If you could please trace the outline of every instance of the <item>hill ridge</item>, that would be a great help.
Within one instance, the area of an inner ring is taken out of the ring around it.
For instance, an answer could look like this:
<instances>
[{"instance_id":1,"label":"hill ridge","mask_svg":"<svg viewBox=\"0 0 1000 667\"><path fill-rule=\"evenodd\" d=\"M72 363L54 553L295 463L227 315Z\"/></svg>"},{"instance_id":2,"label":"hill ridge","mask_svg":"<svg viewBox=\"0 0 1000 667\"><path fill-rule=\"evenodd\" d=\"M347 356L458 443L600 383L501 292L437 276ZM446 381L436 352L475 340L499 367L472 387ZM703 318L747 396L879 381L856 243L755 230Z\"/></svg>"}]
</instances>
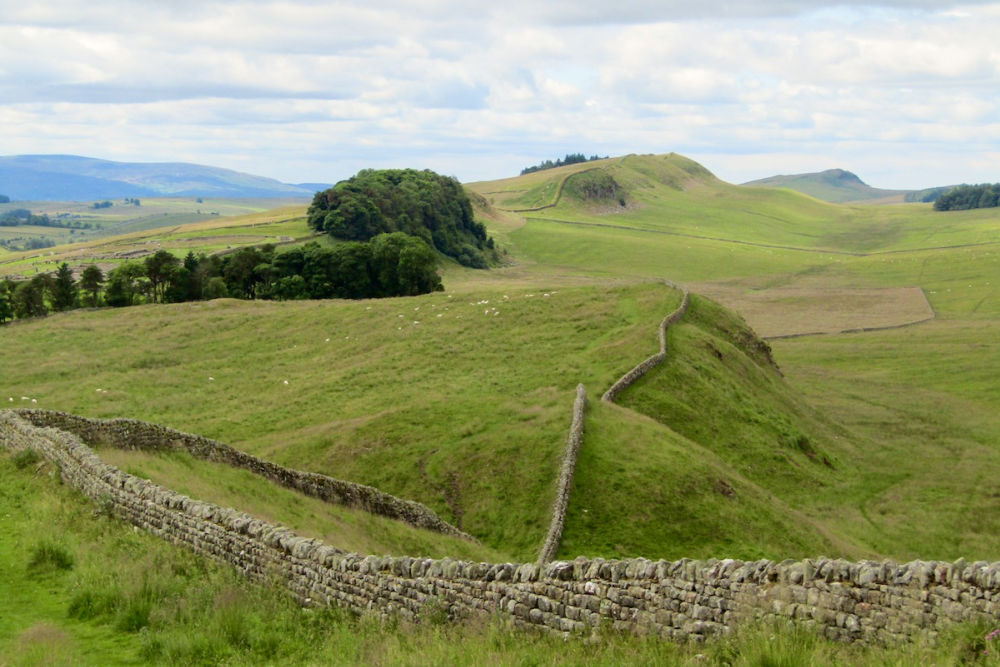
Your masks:
<instances>
[{"instance_id":1,"label":"hill ridge","mask_svg":"<svg viewBox=\"0 0 1000 667\"><path fill-rule=\"evenodd\" d=\"M18 201L59 201L167 196L190 197L311 197L315 191L310 188L230 169L185 162L124 162L67 154L27 154L0 157L0 193Z\"/></svg>"}]
</instances>

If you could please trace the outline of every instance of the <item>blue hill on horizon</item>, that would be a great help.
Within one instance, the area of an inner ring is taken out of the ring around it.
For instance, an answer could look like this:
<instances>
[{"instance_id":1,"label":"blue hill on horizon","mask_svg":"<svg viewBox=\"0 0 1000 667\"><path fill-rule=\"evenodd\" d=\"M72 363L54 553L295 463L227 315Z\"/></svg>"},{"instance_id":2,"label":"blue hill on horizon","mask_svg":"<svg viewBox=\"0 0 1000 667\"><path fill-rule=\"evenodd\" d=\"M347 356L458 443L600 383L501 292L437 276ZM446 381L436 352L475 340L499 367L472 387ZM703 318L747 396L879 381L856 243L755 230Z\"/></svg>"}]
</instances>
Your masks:
<instances>
[{"instance_id":1,"label":"blue hill on horizon","mask_svg":"<svg viewBox=\"0 0 1000 667\"><path fill-rule=\"evenodd\" d=\"M312 183L290 184L269 178L216 167L186 163L142 163L120 162L70 155L20 155L16 156L0 156L0 193L15 201L81 201L129 197L215 197L232 198L311 197L323 184Z\"/></svg>"}]
</instances>

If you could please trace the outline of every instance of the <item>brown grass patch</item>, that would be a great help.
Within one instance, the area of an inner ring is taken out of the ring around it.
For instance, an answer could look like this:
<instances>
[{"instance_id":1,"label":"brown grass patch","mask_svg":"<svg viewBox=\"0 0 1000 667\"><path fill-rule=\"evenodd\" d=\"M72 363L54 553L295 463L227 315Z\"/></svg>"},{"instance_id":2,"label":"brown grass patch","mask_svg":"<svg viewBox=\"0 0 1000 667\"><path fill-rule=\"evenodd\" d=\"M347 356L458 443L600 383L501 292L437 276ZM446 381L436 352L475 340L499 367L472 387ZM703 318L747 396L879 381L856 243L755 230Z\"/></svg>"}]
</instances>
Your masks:
<instances>
[{"instance_id":1,"label":"brown grass patch","mask_svg":"<svg viewBox=\"0 0 1000 667\"><path fill-rule=\"evenodd\" d=\"M691 288L739 312L761 337L765 338L820 333L838 333L854 330L903 326L933 318L934 313L922 290L916 287L860 289L851 288L779 287L760 290L751 290L725 285L698 285Z\"/></svg>"}]
</instances>

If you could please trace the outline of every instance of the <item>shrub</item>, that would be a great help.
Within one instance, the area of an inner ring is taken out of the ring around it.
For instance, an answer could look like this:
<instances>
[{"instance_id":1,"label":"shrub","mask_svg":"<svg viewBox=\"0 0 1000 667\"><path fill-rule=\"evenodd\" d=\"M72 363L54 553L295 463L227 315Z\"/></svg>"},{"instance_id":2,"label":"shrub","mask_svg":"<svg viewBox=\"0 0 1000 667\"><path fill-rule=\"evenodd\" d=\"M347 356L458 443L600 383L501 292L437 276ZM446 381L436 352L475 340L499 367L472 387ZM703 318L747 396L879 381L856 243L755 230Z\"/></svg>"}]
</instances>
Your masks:
<instances>
[{"instance_id":1,"label":"shrub","mask_svg":"<svg viewBox=\"0 0 1000 667\"><path fill-rule=\"evenodd\" d=\"M38 573L72 569L75 562L74 556L65 546L47 541L41 541L31 549L28 565L29 572Z\"/></svg>"},{"instance_id":2,"label":"shrub","mask_svg":"<svg viewBox=\"0 0 1000 667\"><path fill-rule=\"evenodd\" d=\"M41 457L36 450L28 448L16 452L12 458L14 465L19 469L23 469L40 461Z\"/></svg>"}]
</instances>

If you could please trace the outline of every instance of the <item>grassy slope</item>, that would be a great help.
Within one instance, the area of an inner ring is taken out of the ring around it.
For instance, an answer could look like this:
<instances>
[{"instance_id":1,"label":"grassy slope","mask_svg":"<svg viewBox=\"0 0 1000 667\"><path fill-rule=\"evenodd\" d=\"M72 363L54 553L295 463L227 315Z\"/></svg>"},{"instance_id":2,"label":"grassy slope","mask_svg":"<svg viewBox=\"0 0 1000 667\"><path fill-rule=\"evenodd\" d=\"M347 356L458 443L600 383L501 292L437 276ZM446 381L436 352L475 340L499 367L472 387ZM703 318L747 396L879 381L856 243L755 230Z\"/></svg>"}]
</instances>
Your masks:
<instances>
[{"instance_id":1,"label":"grassy slope","mask_svg":"<svg viewBox=\"0 0 1000 667\"><path fill-rule=\"evenodd\" d=\"M618 373L653 351L655 323L677 297L658 287L570 286L650 277L723 282L737 291L782 286L863 288L923 286L940 320L914 328L870 334L803 338L773 343L788 385L733 340L734 320L702 301L671 335L672 359L623 396L622 407L592 405L562 555L815 555L888 555L900 558L996 557L1000 532L988 516L997 496L998 396L991 381L1000 299L991 284L999 278L992 239L1000 222L997 211L937 216L925 206L841 207L776 190L741 188L721 183L677 156L631 156L607 166L629 191L630 207L614 216L569 198L523 223L496 210L490 220L519 264L486 274L448 266L445 283L457 294L367 303L247 304L225 302L66 315L6 328L4 386L11 396L35 395L42 406L104 416L127 414L214 436L281 461L363 481L427 502L451 519L459 507L467 528L516 556L532 555L542 532L555 469L576 381L585 381L594 399ZM605 225L601 227L544 222L541 217ZM99 396L77 378L111 390ZM624 333L629 340L619 348L610 338Z\"/></svg>"},{"instance_id":2,"label":"grassy slope","mask_svg":"<svg viewBox=\"0 0 1000 667\"><path fill-rule=\"evenodd\" d=\"M592 275L669 276L673 279L723 283L737 291L805 287L822 308L824 289L835 291L839 300L826 306L850 309L849 290L904 286L923 287L939 319L915 328L869 334L775 341L775 356L797 391L839 427L803 430L837 467L825 478L797 489L768 474L769 487L845 543L847 554L862 545L874 552L899 557L996 557L998 532L983 512L993 502L1000 461L994 443L1000 439L996 417L1000 400L989 379L995 372L995 326L1000 307L998 255L994 243L1000 220L996 211L947 217L921 205L886 207L832 206L785 192L737 188L707 180L683 193L674 190L635 213L601 216L569 201L546 214L606 224L675 232L678 226L719 241L604 227L583 227L533 220L512 235L513 242L537 262ZM659 369L624 402L659 417L684 434L711 446L737 468L771 459L743 435L756 421L773 422L775 415L755 408L766 396L751 384L735 397L725 395L733 374L719 378L709 356L685 370L683 359ZM772 213L797 200L804 202L801 215L793 205L770 225L748 225L739 208L769 206ZM674 340L687 339L686 352L713 341L683 324ZM753 243L804 247L804 251L744 245L750 234L759 234ZM684 219L700 207L706 208L700 222ZM687 205L666 205L670 198L690 198ZM718 378L707 390L696 380ZM827 251L876 253L860 257ZM780 455L780 442L772 442L772 453ZM777 416L792 414L783 406Z\"/></svg>"},{"instance_id":3,"label":"grassy slope","mask_svg":"<svg viewBox=\"0 0 1000 667\"><path fill-rule=\"evenodd\" d=\"M807 634L752 627L732 637L704 644L682 645L651 639L626 638L609 633L594 640L552 638L518 631L501 622L452 626L432 622L419 626L383 624L374 617L355 618L335 611L304 611L278 589L252 586L231 570L193 556L188 551L132 529L125 524L94 515L90 502L55 481L50 467L33 464L18 470L9 454L0 451L0 523L5 533L0 545L0 657L9 665L98 664L385 664L418 665L630 664L641 665L727 663L734 664L940 664L980 652L985 629L974 627L948 638L936 649L923 645L885 650L829 644ZM42 544L68 555L73 564L67 569L31 565L32 556Z\"/></svg>"},{"instance_id":4,"label":"grassy slope","mask_svg":"<svg viewBox=\"0 0 1000 667\"><path fill-rule=\"evenodd\" d=\"M659 284L625 287L494 292L482 286L475 292L361 302L250 303L231 301L71 313L18 324L2 331L7 357L2 385L3 398L35 397L38 406L97 416L129 415L217 438L287 465L371 484L397 495L427 503L449 520L515 558L533 559L548 524L548 512L576 384L607 386L645 352L658 319L677 305L678 293Z\"/></svg>"},{"instance_id":5,"label":"grassy slope","mask_svg":"<svg viewBox=\"0 0 1000 667\"><path fill-rule=\"evenodd\" d=\"M276 485L248 471L197 459L186 453L155 454L141 451L102 448L97 451L103 460L126 471L188 496L226 507L233 507L269 522L287 526L303 536L317 538L346 551L364 554L405 555L439 558L449 557L467 560L493 562L504 559L504 555L469 541L414 528L404 523L362 511L331 504Z\"/></svg>"}]
</instances>

